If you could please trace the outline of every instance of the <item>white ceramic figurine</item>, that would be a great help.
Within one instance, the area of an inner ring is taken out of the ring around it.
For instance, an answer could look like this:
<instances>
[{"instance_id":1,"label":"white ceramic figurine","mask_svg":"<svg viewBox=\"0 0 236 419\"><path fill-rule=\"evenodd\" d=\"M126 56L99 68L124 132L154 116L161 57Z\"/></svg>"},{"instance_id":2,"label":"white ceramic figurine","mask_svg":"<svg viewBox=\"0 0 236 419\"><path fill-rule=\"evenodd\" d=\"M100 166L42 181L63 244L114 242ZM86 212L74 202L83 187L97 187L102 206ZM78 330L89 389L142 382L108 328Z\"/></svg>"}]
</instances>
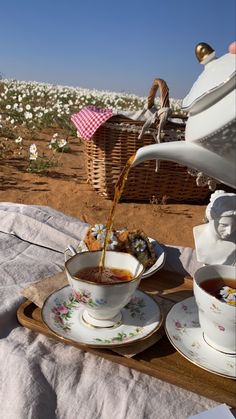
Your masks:
<instances>
[{"instance_id":1,"label":"white ceramic figurine","mask_svg":"<svg viewBox=\"0 0 236 419\"><path fill-rule=\"evenodd\" d=\"M217 264L236 265L236 194L232 193L228 193L222 190L218 190L211 195L210 201L206 209L206 217L207 221L205 224L194 227L193 232L197 257L197 260L205 264Z\"/></svg>"}]
</instances>

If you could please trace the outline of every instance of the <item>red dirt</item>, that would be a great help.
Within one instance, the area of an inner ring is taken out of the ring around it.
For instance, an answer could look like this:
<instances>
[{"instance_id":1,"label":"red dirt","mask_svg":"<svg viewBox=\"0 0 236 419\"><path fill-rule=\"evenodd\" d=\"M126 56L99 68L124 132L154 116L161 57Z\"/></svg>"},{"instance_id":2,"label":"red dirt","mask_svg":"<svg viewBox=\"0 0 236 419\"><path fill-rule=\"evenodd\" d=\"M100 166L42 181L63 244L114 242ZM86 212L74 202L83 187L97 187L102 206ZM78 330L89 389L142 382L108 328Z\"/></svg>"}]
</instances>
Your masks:
<instances>
[{"instance_id":1,"label":"red dirt","mask_svg":"<svg viewBox=\"0 0 236 419\"><path fill-rule=\"evenodd\" d=\"M13 202L18 203L50 206L69 215L77 217L90 223L106 223L112 203L96 193L86 181L86 170L82 145L77 138L71 137L69 141L71 151L62 155L59 166L50 169L47 175L31 173L27 171L28 160L16 154L5 156L0 161L0 202ZM119 202L115 214L114 227L118 228L141 229L148 235L156 239L161 243L194 247L192 230L194 226L203 223L205 205L168 204L164 205L145 203L133 203ZM24 138L24 146L35 142L39 148L51 138L55 131L47 130L41 133L35 134L33 139L28 133Z\"/></svg>"}]
</instances>

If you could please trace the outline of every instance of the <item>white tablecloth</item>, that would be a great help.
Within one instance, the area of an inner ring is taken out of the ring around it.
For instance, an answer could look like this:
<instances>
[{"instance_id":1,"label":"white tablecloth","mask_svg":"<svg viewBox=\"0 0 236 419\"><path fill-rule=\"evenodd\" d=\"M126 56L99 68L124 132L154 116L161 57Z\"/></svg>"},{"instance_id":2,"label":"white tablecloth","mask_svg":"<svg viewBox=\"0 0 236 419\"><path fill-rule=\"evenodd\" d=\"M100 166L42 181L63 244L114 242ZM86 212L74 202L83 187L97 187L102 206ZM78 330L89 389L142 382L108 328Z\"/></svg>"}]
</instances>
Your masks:
<instances>
[{"instance_id":1,"label":"white tablecloth","mask_svg":"<svg viewBox=\"0 0 236 419\"><path fill-rule=\"evenodd\" d=\"M4 419L127 419L183 419L218 405L216 402L126 367L111 362L81 350L57 342L20 326L16 318L16 309L25 300L20 293L28 284L63 270L64 257L63 252L68 243L75 244L78 240L83 238L87 228L86 224L74 218L67 216L48 207L19 205L11 203L0 203L0 417ZM192 249L175 248L167 247L167 265L191 272L197 267Z\"/></svg>"}]
</instances>

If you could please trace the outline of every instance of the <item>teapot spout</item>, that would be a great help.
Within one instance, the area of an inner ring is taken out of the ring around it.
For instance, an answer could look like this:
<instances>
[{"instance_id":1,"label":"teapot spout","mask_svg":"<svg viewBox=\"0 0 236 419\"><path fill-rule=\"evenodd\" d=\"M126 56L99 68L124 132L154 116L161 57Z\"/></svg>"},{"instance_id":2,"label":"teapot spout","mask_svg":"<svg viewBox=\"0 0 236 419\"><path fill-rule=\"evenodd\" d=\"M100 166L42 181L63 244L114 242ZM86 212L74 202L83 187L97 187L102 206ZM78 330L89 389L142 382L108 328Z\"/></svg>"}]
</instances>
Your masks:
<instances>
[{"instance_id":1,"label":"teapot spout","mask_svg":"<svg viewBox=\"0 0 236 419\"><path fill-rule=\"evenodd\" d=\"M197 170L218 181L233 188L236 188L236 168L235 163L199 145L184 141L173 141L175 142L153 144L139 148L136 153L132 166L133 167L147 160L163 160L172 161L188 167Z\"/></svg>"}]
</instances>

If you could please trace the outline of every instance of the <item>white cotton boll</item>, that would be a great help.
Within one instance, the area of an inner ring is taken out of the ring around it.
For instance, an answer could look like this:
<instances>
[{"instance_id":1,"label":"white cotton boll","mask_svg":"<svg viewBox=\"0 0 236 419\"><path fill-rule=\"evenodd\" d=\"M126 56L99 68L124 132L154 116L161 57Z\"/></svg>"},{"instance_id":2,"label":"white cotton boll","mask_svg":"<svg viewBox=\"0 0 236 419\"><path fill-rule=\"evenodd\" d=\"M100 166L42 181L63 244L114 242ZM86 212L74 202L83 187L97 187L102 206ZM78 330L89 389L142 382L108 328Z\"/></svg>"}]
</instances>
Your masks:
<instances>
[{"instance_id":1,"label":"white cotton boll","mask_svg":"<svg viewBox=\"0 0 236 419\"><path fill-rule=\"evenodd\" d=\"M38 156L38 155L37 151L36 153L31 153L29 157L29 160L37 160Z\"/></svg>"},{"instance_id":2,"label":"white cotton boll","mask_svg":"<svg viewBox=\"0 0 236 419\"><path fill-rule=\"evenodd\" d=\"M33 115L31 112L26 111L24 114L25 118L25 119L30 120L28 119L32 119Z\"/></svg>"},{"instance_id":3,"label":"white cotton boll","mask_svg":"<svg viewBox=\"0 0 236 419\"><path fill-rule=\"evenodd\" d=\"M37 148L36 143L35 145L34 143L30 145L29 150L30 154L34 154L37 153Z\"/></svg>"},{"instance_id":4,"label":"white cotton boll","mask_svg":"<svg viewBox=\"0 0 236 419\"><path fill-rule=\"evenodd\" d=\"M67 144L67 141L64 139L60 139L62 140L58 140L58 145L61 149L62 148Z\"/></svg>"}]
</instances>

